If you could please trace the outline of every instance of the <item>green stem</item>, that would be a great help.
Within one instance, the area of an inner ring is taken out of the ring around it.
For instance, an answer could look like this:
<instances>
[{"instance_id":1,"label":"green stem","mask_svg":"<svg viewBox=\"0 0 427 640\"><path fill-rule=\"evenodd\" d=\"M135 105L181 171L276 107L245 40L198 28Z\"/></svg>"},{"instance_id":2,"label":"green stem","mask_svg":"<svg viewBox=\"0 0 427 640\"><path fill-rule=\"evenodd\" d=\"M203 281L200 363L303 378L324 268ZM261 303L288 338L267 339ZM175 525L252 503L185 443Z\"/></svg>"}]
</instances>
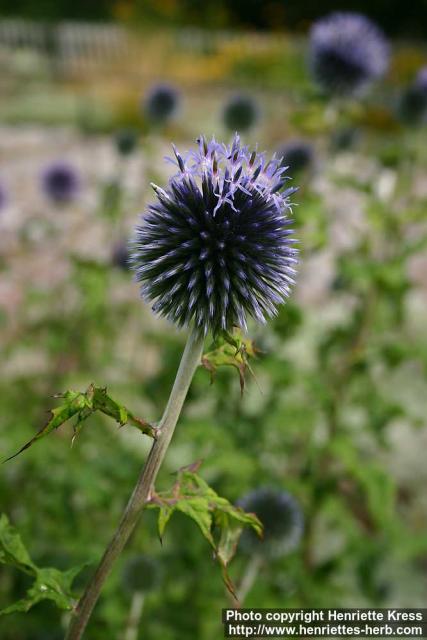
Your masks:
<instances>
[{"instance_id":1,"label":"green stem","mask_svg":"<svg viewBox=\"0 0 427 640\"><path fill-rule=\"evenodd\" d=\"M105 581L109 575L115 561L121 553L136 525L140 515L151 494L155 480L170 443L190 385L195 371L201 360L204 339L193 330L188 339L176 377L164 414L158 426L158 433L117 529L112 539L106 549L94 575L88 585L73 614L67 635L65 640L80 640L84 632Z\"/></svg>"},{"instance_id":2,"label":"green stem","mask_svg":"<svg viewBox=\"0 0 427 640\"><path fill-rule=\"evenodd\" d=\"M137 591L133 594L129 616L129 617L123 638L123 640L137 640L140 623L143 610L145 594L141 591Z\"/></svg>"},{"instance_id":3,"label":"green stem","mask_svg":"<svg viewBox=\"0 0 427 640\"><path fill-rule=\"evenodd\" d=\"M244 601L251 590L258 576L260 569L262 565L262 557L259 553L254 553L247 565L245 572L238 587L237 592L237 599L241 607Z\"/></svg>"}]
</instances>

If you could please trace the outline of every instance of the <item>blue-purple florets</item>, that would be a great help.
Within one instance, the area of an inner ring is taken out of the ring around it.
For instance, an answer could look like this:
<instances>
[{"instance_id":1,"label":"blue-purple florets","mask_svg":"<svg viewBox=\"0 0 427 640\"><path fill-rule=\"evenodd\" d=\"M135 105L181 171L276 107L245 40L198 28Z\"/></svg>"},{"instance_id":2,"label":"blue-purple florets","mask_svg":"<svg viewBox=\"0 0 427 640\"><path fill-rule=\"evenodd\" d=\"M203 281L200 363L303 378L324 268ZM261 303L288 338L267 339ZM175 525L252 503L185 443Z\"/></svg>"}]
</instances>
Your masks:
<instances>
[{"instance_id":1,"label":"blue-purple florets","mask_svg":"<svg viewBox=\"0 0 427 640\"><path fill-rule=\"evenodd\" d=\"M78 193L80 186L80 177L76 169L70 164L61 161L53 163L45 169L42 175L42 186L45 193L55 204L64 204L73 200Z\"/></svg>"},{"instance_id":2,"label":"blue-purple florets","mask_svg":"<svg viewBox=\"0 0 427 640\"><path fill-rule=\"evenodd\" d=\"M330 94L347 95L354 95L362 92L375 80L383 75L387 69L389 58L389 47L382 32L365 16L357 13L347 12L337 12L317 21L312 27L310 37L310 68L314 79L323 91Z\"/></svg>"},{"instance_id":3,"label":"blue-purple florets","mask_svg":"<svg viewBox=\"0 0 427 640\"><path fill-rule=\"evenodd\" d=\"M279 159L266 160L265 154L249 150L236 135L230 145L220 144L213 139L209 142L203 137L198 140L198 148L183 156L174 148L178 173L172 177L166 190L153 185L158 201L150 206L137 229L132 251L132 262L144 299L154 303L153 310L179 326L194 325L203 335L211 331L215 335L236 325L246 330L248 316L262 323L276 312L276 307L285 301L293 285L297 258L290 216L291 208L289 198L294 189L284 189L286 178Z\"/></svg>"}]
</instances>

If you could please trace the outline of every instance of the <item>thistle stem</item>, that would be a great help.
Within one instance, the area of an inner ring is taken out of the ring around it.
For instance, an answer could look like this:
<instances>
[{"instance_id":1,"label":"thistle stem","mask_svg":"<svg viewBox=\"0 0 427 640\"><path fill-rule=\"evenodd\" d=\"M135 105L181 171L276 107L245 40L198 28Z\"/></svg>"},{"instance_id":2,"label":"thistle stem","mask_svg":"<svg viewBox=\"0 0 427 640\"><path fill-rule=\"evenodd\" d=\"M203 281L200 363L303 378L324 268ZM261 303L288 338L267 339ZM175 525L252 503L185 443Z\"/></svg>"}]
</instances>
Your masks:
<instances>
[{"instance_id":1,"label":"thistle stem","mask_svg":"<svg viewBox=\"0 0 427 640\"><path fill-rule=\"evenodd\" d=\"M136 591L133 595L131 605L127 626L124 635L123 640L137 640L139 627L143 610L144 602L144 593L140 591Z\"/></svg>"},{"instance_id":2,"label":"thistle stem","mask_svg":"<svg viewBox=\"0 0 427 640\"><path fill-rule=\"evenodd\" d=\"M158 427L158 433L117 529L83 595L80 600L72 617L65 640L80 640L84 632L105 581L111 572L112 566L123 550L138 521L140 515L152 492L155 480L170 443L190 385L195 371L201 360L203 345L203 338L193 329L189 336L166 408Z\"/></svg>"},{"instance_id":3,"label":"thistle stem","mask_svg":"<svg viewBox=\"0 0 427 640\"><path fill-rule=\"evenodd\" d=\"M254 553L248 563L244 574L237 590L237 601L242 605L247 596L251 590L258 576L260 569L262 565L262 557L259 553Z\"/></svg>"}]
</instances>

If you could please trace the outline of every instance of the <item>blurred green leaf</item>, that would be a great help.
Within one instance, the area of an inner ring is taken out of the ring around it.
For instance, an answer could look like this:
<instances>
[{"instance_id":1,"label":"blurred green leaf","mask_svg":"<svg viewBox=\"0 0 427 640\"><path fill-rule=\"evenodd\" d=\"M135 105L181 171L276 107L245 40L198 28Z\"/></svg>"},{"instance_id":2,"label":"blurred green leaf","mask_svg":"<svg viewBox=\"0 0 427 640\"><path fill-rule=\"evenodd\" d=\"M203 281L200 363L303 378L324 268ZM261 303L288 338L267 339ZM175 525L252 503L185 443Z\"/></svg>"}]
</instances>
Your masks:
<instances>
[{"instance_id":1,"label":"blurred green leaf","mask_svg":"<svg viewBox=\"0 0 427 640\"><path fill-rule=\"evenodd\" d=\"M362 458L355 448L353 443L350 439L343 437L338 437L330 445L330 450L340 461L349 475L357 484L365 495L370 517L375 524L381 528L389 527L393 522L395 495L394 484L392 479L374 460L370 461L366 457ZM355 517L359 515L363 518L362 510L363 506L343 479L341 486L343 495L348 499L350 506L354 508Z\"/></svg>"},{"instance_id":2,"label":"blurred green leaf","mask_svg":"<svg viewBox=\"0 0 427 640\"><path fill-rule=\"evenodd\" d=\"M74 597L71 590L72 584L75 578L85 565L78 566L66 571L61 571L55 568L39 568L33 562L23 543L19 534L13 526L11 526L6 515L2 514L0 518L0 563L14 567L34 577L34 582L27 591L26 596L0 611L0 616L20 611L26 612L37 603L43 600L51 600L58 608L68 610L72 609L74 602Z\"/></svg>"}]
</instances>

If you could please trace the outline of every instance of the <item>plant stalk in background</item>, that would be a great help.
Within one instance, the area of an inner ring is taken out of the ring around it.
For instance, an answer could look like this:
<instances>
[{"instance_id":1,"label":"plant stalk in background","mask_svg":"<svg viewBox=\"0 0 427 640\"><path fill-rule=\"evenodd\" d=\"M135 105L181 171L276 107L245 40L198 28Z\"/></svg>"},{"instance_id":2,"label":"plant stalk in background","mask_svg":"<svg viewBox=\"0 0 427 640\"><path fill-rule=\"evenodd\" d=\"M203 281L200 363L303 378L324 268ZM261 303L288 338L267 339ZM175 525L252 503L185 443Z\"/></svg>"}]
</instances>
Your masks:
<instances>
[{"instance_id":1,"label":"plant stalk in background","mask_svg":"<svg viewBox=\"0 0 427 640\"><path fill-rule=\"evenodd\" d=\"M84 632L105 581L110 573L112 566L123 550L136 525L142 510L149 499L157 475L167 451L171 440L195 371L201 360L204 338L194 329L189 336L176 377L168 402L162 418L158 426L157 436L153 444L145 464L116 531L83 595L78 604L70 624L65 640L79 640Z\"/></svg>"}]
</instances>

